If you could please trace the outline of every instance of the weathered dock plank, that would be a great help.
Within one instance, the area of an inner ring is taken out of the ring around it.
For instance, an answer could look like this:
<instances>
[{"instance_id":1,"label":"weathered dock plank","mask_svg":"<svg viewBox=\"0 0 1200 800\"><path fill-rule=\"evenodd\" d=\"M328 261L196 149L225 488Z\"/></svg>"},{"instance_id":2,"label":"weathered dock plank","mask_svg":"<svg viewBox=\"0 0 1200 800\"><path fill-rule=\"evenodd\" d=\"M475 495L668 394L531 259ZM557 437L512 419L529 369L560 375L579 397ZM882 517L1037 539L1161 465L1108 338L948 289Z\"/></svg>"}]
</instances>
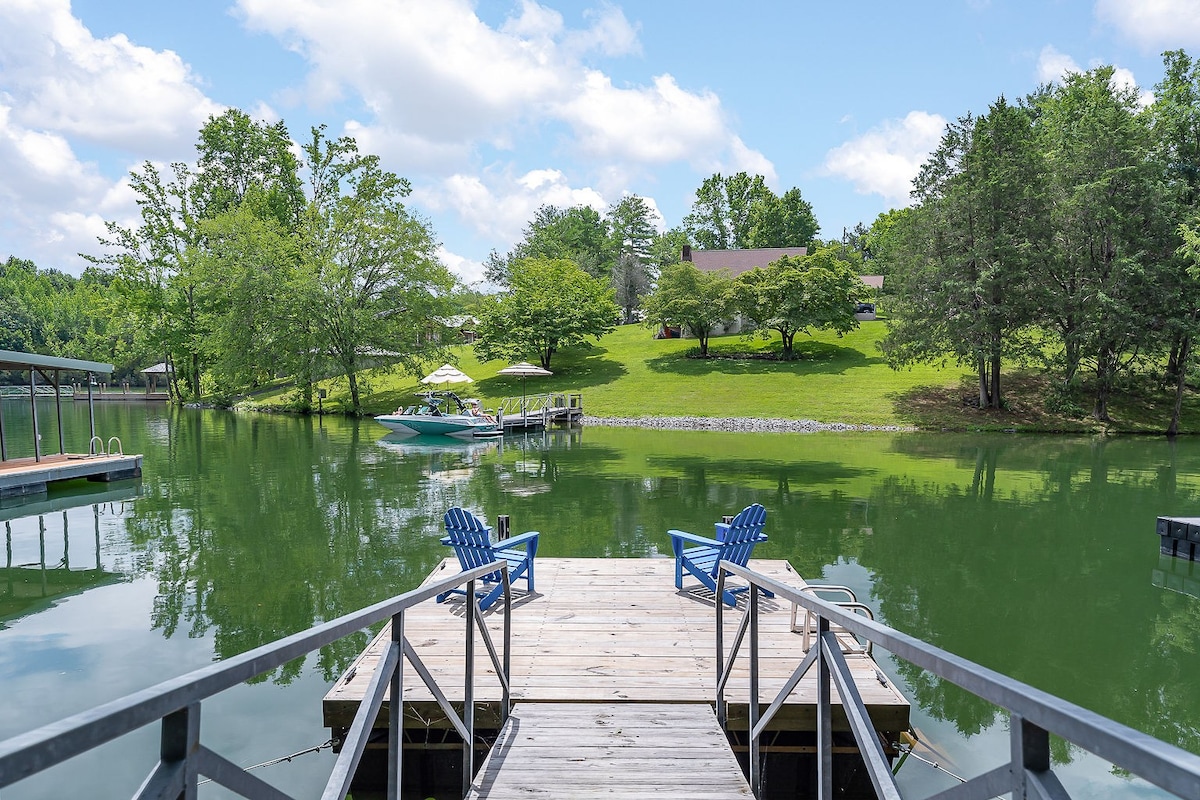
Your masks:
<instances>
[{"instance_id":1,"label":"weathered dock plank","mask_svg":"<svg viewBox=\"0 0 1200 800\"><path fill-rule=\"evenodd\" d=\"M753 797L747 783L711 708L706 705L679 705L643 703L606 706L579 704L517 704L472 784L467 800L506 800L535 797L610 798L690 798L720 800Z\"/></svg>"},{"instance_id":2,"label":"weathered dock plank","mask_svg":"<svg viewBox=\"0 0 1200 800\"><path fill-rule=\"evenodd\" d=\"M536 595L517 595L512 614L512 698L519 703L609 703L614 702L712 704L716 690L715 623L713 595L687 581L683 592L674 588L674 562L670 559L541 559L536 560ZM461 597L439 604L431 603L412 609L406 616L405 634L452 702L462 702L464 677L463 635L465 606ZM791 629L791 606L776 599L760 598L760 694L765 703L780 689L803 657L801 634ZM847 657L876 729L897 734L908 727L909 704L865 653ZM349 726L390 632L385 628L325 697L323 708L326 725L336 730ZM795 690L771 726L778 730L811 730L815 727L816 677L810 672ZM405 669L406 726L445 727L443 715L413 669ZM479 725L496 718L501 689L484 647L476 647L474 694ZM748 658L739 657L727 691L731 723L746 717L748 696ZM804 581L785 560L754 560L750 567L791 585L802 586ZM494 640L500 641L502 620L499 604L485 615ZM727 647L731 641L741 612L729 610L725 615ZM445 559L430 576L431 581L458 570L457 561ZM835 726L845 729L840 709L835 706ZM385 712L376 725L386 727Z\"/></svg>"}]
</instances>

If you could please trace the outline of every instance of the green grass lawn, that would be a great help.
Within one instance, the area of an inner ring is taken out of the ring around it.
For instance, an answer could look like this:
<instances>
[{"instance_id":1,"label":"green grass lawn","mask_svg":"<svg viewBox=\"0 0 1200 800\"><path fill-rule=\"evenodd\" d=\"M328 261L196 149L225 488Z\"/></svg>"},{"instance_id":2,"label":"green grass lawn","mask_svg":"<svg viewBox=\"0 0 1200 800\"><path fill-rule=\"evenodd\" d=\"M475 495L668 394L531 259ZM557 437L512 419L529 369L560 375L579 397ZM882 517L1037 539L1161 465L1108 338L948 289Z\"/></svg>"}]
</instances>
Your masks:
<instances>
[{"instance_id":1,"label":"green grass lawn","mask_svg":"<svg viewBox=\"0 0 1200 800\"><path fill-rule=\"evenodd\" d=\"M1042 400L1048 381L1032 374L1010 372L1004 375L1007 410L983 412L963 401L976 395L973 375L959 367L918 366L897 371L887 366L876 344L886 332L885 321L865 321L859 329L841 338L831 334L797 337L795 348L800 357L793 361L721 357L736 354L777 351L780 340L734 335L710 339L710 359L689 358L699 347L694 339L655 340L650 329L639 325L620 326L590 349L576 348L555 354L550 377L528 379L528 393L559 392L582 393L586 414L597 417L677 416L809 419L830 423L915 426L928 429L967 430L975 429L1092 432L1102 429L1088 416L1073 418L1047 413ZM1135 397L1116 398L1111 407L1115 422L1103 430L1155 432L1163 430L1169 419L1171 399L1166 392L1146 391ZM495 374L509 364L505 361L478 362L470 345L454 349L458 367L476 380L464 392L493 407L500 398L521 395L521 380ZM425 388L412 376L378 370L362 374L364 406L369 413L383 413L414 402L414 393ZM349 394L344 380L324 384L330 391L325 410L339 412L345 408ZM1189 398L1182 421L1186 431L1200 431L1200 404ZM258 405L282 405L287 399L284 393L257 398ZM1081 397L1083 408L1090 408L1090 399Z\"/></svg>"}]
</instances>

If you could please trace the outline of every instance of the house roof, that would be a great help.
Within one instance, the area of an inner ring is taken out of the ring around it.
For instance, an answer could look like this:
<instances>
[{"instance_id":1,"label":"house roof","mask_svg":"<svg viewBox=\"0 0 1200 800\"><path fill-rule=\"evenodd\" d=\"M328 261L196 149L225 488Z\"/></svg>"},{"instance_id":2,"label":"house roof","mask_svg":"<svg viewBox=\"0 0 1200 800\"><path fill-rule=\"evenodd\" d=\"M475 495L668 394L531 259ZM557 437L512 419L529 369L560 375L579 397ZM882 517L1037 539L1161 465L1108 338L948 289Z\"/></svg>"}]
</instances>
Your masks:
<instances>
[{"instance_id":1,"label":"house roof","mask_svg":"<svg viewBox=\"0 0 1200 800\"><path fill-rule=\"evenodd\" d=\"M784 256L803 256L807 254L807 247L782 247L778 248L762 248L727 250L695 250L685 251L683 260L691 261L698 269L706 271L729 270L731 276L735 277L757 267L764 267Z\"/></svg>"},{"instance_id":2,"label":"house roof","mask_svg":"<svg viewBox=\"0 0 1200 800\"><path fill-rule=\"evenodd\" d=\"M884 281L884 275L861 275L860 277L863 282L868 286L875 289L882 289Z\"/></svg>"}]
</instances>

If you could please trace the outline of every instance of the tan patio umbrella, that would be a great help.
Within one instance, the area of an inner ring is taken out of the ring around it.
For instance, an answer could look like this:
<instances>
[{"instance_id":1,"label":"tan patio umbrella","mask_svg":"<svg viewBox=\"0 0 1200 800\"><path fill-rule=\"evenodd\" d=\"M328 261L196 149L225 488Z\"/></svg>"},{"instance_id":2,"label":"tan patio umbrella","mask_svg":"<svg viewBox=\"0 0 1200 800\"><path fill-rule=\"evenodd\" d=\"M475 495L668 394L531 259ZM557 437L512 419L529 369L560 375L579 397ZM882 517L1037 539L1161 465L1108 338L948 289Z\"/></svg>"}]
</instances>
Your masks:
<instances>
[{"instance_id":1,"label":"tan patio umbrella","mask_svg":"<svg viewBox=\"0 0 1200 800\"><path fill-rule=\"evenodd\" d=\"M528 376L549 376L554 374L550 371L526 362L521 362L500 370L496 374L522 377L522 417L524 417L526 401L526 381Z\"/></svg>"}]
</instances>

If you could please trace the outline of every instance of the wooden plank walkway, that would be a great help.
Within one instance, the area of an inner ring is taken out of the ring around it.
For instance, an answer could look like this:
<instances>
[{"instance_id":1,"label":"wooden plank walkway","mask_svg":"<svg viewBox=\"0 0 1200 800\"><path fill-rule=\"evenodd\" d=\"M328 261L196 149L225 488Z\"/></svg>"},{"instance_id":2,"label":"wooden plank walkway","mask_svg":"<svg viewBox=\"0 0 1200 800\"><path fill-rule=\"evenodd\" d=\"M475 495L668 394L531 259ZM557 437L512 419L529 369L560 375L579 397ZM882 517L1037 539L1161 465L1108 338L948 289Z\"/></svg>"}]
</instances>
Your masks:
<instances>
[{"instance_id":1,"label":"wooden plank walkway","mask_svg":"<svg viewBox=\"0 0 1200 800\"><path fill-rule=\"evenodd\" d=\"M710 706L702 705L627 703L604 706L593 704L522 703L516 706L472 784L467 800L515 800L519 798L644 798L652 796L661 800L728 800L753 797L749 787Z\"/></svg>"},{"instance_id":2,"label":"wooden plank walkway","mask_svg":"<svg viewBox=\"0 0 1200 800\"><path fill-rule=\"evenodd\" d=\"M647 703L712 704L715 697L715 620L713 596L693 580L685 580L683 592L675 589L673 558L613 559L538 558L536 564L536 594L527 595L517 589L513 608L512 669L513 701L521 703ZM429 602L407 612L405 634L452 702L462 702L464 677L464 601L458 597L441 604ZM791 630L791 604L764 597L760 601L760 682L763 701L768 703L803 659L802 634ZM865 653L850 654L847 659L876 729L895 735L908 728L909 704ZM325 724L335 730L349 726L390 632L386 626L326 695L323 705ZM775 731L815 731L816 670L803 679L771 725ZM448 726L432 696L411 668L406 668L404 685L406 728L443 728ZM475 671L476 720L479 727L497 729L500 686L484 647L477 645ZM748 660L742 651L727 690L730 726L744 727L748 705ZM751 568L796 587L805 583L784 560L753 560ZM501 647L502 616L499 603L485 615L493 638ZM747 600L741 599L738 610L725 613L727 648ZM447 558L429 576L431 581L459 571L457 561ZM835 727L847 730L840 706L834 706ZM386 728L386 710L375 724Z\"/></svg>"}]
</instances>

